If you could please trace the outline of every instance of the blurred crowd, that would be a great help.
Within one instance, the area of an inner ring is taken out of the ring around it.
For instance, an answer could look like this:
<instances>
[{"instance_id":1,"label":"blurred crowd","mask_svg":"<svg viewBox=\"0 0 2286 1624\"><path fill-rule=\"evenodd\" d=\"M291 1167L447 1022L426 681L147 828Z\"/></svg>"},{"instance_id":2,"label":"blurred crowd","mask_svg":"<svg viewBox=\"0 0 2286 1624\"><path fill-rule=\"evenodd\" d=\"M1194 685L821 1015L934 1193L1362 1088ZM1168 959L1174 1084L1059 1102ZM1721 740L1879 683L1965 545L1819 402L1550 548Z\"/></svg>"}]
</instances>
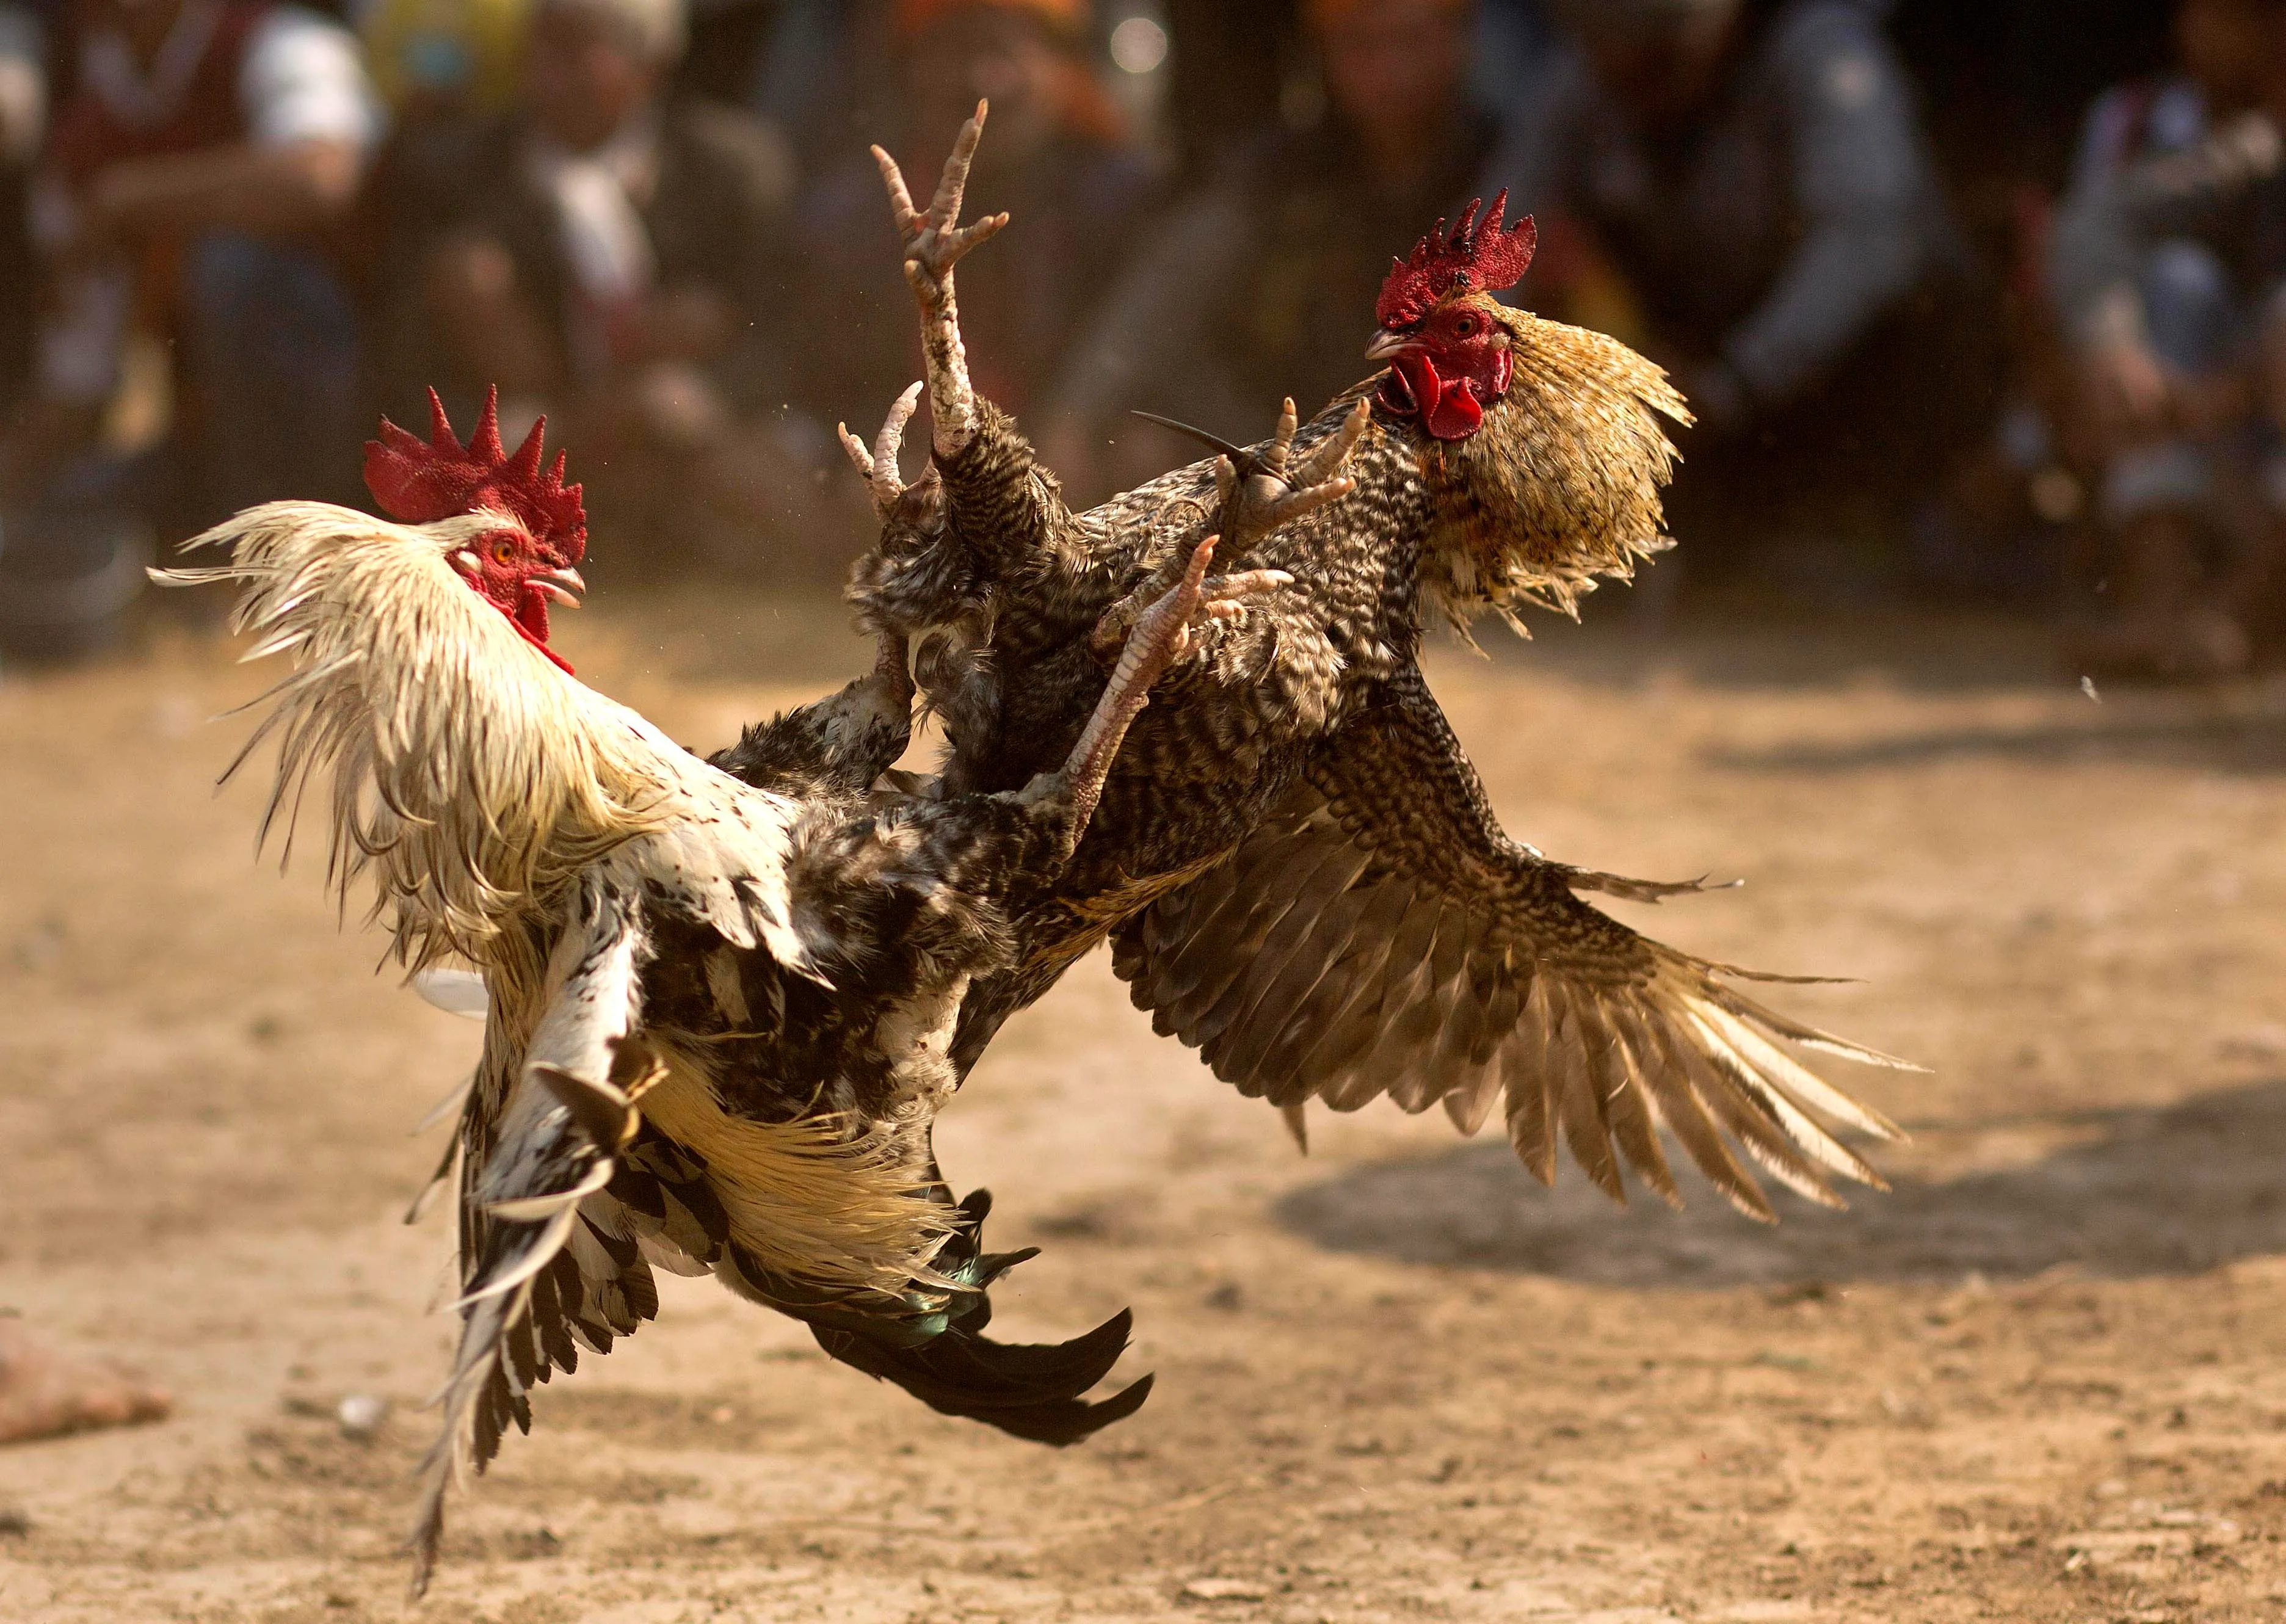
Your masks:
<instances>
[{"instance_id":1,"label":"blurred crowd","mask_svg":"<svg viewBox=\"0 0 2286 1624\"><path fill-rule=\"evenodd\" d=\"M2286 649L2286 0L0 0L0 651L72 653L108 635L155 548L248 503L288 495L357 501L358 451L378 413L424 425L432 384L464 426L493 384L511 437L544 412L588 483L605 577L823 578L855 552L866 524L832 428L870 428L919 367L915 327L870 141L926 185L977 98L992 101L971 211L1010 210L1015 226L960 271L964 324L981 385L1021 416L1076 496L1091 501L1189 456L1139 407L1250 439L1289 393L1309 410L1360 377L1379 280L1431 221L1502 189L1541 219L1541 258L1516 297L1635 343L1679 377L1697 413L1671 512L1689 547L1651 572L1630 610L1655 624L1680 594L1838 602L1931 595L2054 615L2085 673L2196 678L2245 670Z\"/></svg>"}]
</instances>

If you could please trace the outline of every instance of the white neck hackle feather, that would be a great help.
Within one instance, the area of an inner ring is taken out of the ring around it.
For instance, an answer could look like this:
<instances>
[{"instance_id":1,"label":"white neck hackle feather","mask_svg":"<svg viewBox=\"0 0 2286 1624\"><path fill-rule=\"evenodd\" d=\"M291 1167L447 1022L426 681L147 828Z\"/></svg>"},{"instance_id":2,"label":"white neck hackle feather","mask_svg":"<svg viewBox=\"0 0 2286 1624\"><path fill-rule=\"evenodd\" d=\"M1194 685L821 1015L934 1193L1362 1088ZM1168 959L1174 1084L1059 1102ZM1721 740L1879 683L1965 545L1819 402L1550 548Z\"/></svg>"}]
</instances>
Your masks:
<instances>
[{"instance_id":1,"label":"white neck hackle feather","mask_svg":"<svg viewBox=\"0 0 2286 1624\"><path fill-rule=\"evenodd\" d=\"M226 781L273 732L280 745L260 839L265 842L283 812L290 830L311 776L331 769L329 882L343 896L362 874L374 880L374 914L391 934L397 958L416 969L451 955L484 963L507 918L532 905L549 907L572 875L627 840L688 821L737 823L764 837L750 844L770 870L759 919L738 897L709 911L741 946L761 935L782 961L799 966L807 957L784 926L782 869L770 859L796 809L792 802L739 784L683 750L642 717L557 670L446 562L453 550L515 521L485 513L408 527L329 504L290 501L250 508L196 539L192 547L232 547L231 564L166 572L174 581L237 580L248 585L232 627L257 639L244 660L290 653L296 673L253 702L272 708L224 777Z\"/></svg>"},{"instance_id":2,"label":"white neck hackle feather","mask_svg":"<svg viewBox=\"0 0 2286 1624\"><path fill-rule=\"evenodd\" d=\"M454 957L479 966L490 992L492 1042L520 1056L543 1009L547 958L580 875L603 871L630 889L656 881L736 948L763 948L781 966L815 978L810 952L794 930L784 870L798 802L743 784L688 753L650 723L556 668L446 562L452 551L516 521L485 513L408 527L326 503L280 501L244 511L190 544L233 549L230 564L162 572L171 582L244 582L233 629L256 638L244 660L289 653L296 672L243 708L270 707L225 780L273 733L280 744L263 838L284 817L289 832L311 777L332 777L328 883L343 899L363 874L374 879L373 915L391 933L397 958L416 969ZM849 1289L894 1291L928 1270L949 1227L945 1210L919 1190L927 1154L925 1119L863 1126L820 1117L777 1124L725 1117L705 1064L669 1048L667 1072L646 1104L693 1132L703 1155L738 1166L762 1193L739 1239L766 1265Z\"/></svg>"}]
</instances>

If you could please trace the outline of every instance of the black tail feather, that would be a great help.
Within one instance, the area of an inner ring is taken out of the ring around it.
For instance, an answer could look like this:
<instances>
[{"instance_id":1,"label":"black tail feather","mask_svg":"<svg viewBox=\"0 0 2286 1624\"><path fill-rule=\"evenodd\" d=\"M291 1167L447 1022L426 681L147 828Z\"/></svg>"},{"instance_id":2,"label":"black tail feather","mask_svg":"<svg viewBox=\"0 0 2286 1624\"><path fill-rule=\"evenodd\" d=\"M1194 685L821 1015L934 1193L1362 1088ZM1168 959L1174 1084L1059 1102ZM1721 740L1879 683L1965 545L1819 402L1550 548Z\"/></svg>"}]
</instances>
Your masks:
<instances>
[{"instance_id":1,"label":"black tail feather","mask_svg":"<svg viewBox=\"0 0 2286 1624\"><path fill-rule=\"evenodd\" d=\"M1003 1355L1036 1358L1060 1353L1055 1346L1010 1346L951 1330L917 1349L900 1349L842 1330L813 1327L818 1344L832 1358L899 1386L938 1412L982 1422L1020 1439L1060 1447L1070 1445L1135 1412L1147 1397L1155 1379L1147 1374L1109 1399L1091 1403L1076 1396L1070 1376L1057 1376L1034 1383L1009 1373L999 1362ZM1108 1329L1117 1332L1109 1365L1124 1348L1127 1316L1123 1313L1080 1341L1084 1344ZM1076 1385L1082 1392L1100 1377L1091 1375Z\"/></svg>"},{"instance_id":2,"label":"black tail feather","mask_svg":"<svg viewBox=\"0 0 2286 1624\"><path fill-rule=\"evenodd\" d=\"M1147 1374L1110 1399L1091 1403L1079 1397L1107 1376L1128 1346L1133 1316L1124 1309L1086 1335L1056 1345L999 1344L981 1335L992 1314L987 1288L1008 1269L1037 1254L1037 1249L992 1255L981 1251L981 1225L989 1210L989 1194L979 1190L960 1204L968 1222L939 1258L939 1270L963 1283L937 1334L915 1343L910 1320L882 1327L878 1336L865 1323L843 1314L811 1319L812 1333L828 1356L903 1389L941 1413L977 1420L1028 1440L1065 1447L1136 1412L1148 1396L1154 1379Z\"/></svg>"}]
</instances>

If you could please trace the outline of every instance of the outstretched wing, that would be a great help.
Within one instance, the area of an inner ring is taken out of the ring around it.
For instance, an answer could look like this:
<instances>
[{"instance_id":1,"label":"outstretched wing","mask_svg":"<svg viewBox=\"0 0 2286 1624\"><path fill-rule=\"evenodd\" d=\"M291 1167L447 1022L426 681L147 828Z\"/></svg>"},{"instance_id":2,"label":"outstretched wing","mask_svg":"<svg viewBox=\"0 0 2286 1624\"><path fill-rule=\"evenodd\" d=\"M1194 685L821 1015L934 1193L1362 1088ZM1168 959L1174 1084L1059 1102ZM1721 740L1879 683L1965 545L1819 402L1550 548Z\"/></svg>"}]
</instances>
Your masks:
<instances>
[{"instance_id":1,"label":"outstretched wing","mask_svg":"<svg viewBox=\"0 0 2286 1624\"><path fill-rule=\"evenodd\" d=\"M462 1466L484 1467L511 1423L530 1429L529 1388L557 1369L576 1369L579 1345L601 1353L658 1311L657 1289L628 1214L605 1189L638 1123L632 1100L648 1079L643 1050L627 1037L638 1012L637 958L643 942L635 907L591 881L583 888L547 970L544 1011L527 1044L494 1024L461 1131L461 1335L453 1372L440 1395L444 1425L422 1463L423 1494L413 1537L415 1595L425 1588L442 1533L444 1494Z\"/></svg>"},{"instance_id":2,"label":"outstretched wing","mask_svg":"<svg viewBox=\"0 0 2286 1624\"><path fill-rule=\"evenodd\" d=\"M1785 1185L1824 1204L1841 1205L1825 1181L1833 1172L1878 1186L1879 1177L1812 1113L1887 1139L1894 1125L1820 1078L1773 1040L1784 1038L1877 1065L1904 1064L1786 1019L1729 984L1738 974L1648 940L1578 899L1580 889L1651 899L1674 889L1573 870L1507 838L1435 701L1414 674L1337 732L1285 802L1218 869L1161 899L1117 934L1114 965L1159 1031L1196 1047L1224 1081L1289 1108L1313 1099L1346 1112L1385 1093L1409 1112L1439 1102L1463 1132L1474 1133L1500 1103L1517 1155L1542 1182L1552 1180L1558 1135L1597 1185L1621 1200L1620 1160L1671 1203L1680 1202L1657 1129L1664 1126L1738 1208L1767 1221L1774 1214L1730 1140Z\"/></svg>"}]
</instances>

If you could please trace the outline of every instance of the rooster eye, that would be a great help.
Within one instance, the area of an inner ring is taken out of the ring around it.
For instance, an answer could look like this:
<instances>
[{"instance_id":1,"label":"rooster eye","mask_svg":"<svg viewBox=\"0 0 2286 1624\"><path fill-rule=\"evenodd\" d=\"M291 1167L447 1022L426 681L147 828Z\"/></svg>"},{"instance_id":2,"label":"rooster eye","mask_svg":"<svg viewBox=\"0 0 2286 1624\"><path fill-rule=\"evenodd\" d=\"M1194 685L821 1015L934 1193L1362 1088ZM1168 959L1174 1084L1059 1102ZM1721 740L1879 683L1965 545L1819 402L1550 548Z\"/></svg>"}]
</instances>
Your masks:
<instances>
[{"instance_id":1,"label":"rooster eye","mask_svg":"<svg viewBox=\"0 0 2286 1624\"><path fill-rule=\"evenodd\" d=\"M497 542L493 550L493 556L496 563L504 566L513 563L515 556L515 549L513 544L505 539Z\"/></svg>"},{"instance_id":2,"label":"rooster eye","mask_svg":"<svg viewBox=\"0 0 2286 1624\"><path fill-rule=\"evenodd\" d=\"M1454 324L1454 332L1457 337L1466 338L1473 335L1477 330L1477 323L1475 318L1464 316Z\"/></svg>"}]
</instances>

